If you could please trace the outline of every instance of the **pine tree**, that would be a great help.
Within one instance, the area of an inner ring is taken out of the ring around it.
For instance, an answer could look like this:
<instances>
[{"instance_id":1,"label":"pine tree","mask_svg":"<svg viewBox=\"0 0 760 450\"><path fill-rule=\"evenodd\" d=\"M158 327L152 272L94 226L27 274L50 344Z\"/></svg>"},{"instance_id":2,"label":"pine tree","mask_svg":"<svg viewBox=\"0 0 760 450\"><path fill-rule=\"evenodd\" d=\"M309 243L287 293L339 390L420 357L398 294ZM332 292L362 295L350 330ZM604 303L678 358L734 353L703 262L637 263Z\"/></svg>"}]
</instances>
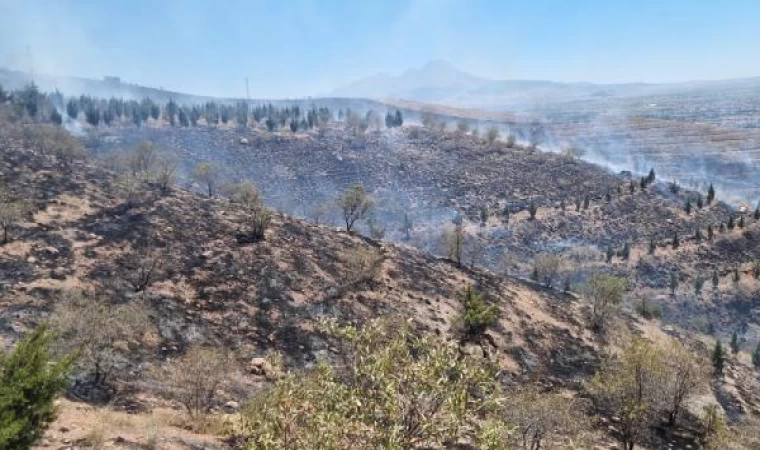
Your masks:
<instances>
[{"instance_id":1,"label":"pine tree","mask_svg":"<svg viewBox=\"0 0 760 450\"><path fill-rule=\"evenodd\" d=\"M0 353L0 449L29 449L41 438L45 430L55 417L54 397L66 386L68 371L73 360L67 357L55 362L51 359L49 348L53 336L44 325L26 337L8 354Z\"/></svg>"},{"instance_id":2,"label":"pine tree","mask_svg":"<svg viewBox=\"0 0 760 450\"><path fill-rule=\"evenodd\" d=\"M760 206L756 207L756 208L753 216L755 220L760 220Z\"/></svg>"},{"instance_id":3,"label":"pine tree","mask_svg":"<svg viewBox=\"0 0 760 450\"><path fill-rule=\"evenodd\" d=\"M685 205L685 211L687 215L690 215L692 210L692 204L691 199L687 199Z\"/></svg>"},{"instance_id":4,"label":"pine tree","mask_svg":"<svg viewBox=\"0 0 760 450\"><path fill-rule=\"evenodd\" d=\"M760 343L759 341L752 356L752 361L755 368L760 369Z\"/></svg>"},{"instance_id":5,"label":"pine tree","mask_svg":"<svg viewBox=\"0 0 760 450\"><path fill-rule=\"evenodd\" d=\"M110 126L114 118L114 114L112 110L109 108L103 111L103 113L102 118L104 123L108 126Z\"/></svg>"},{"instance_id":6,"label":"pine tree","mask_svg":"<svg viewBox=\"0 0 760 450\"><path fill-rule=\"evenodd\" d=\"M538 209L538 208L535 204L535 202L531 199L528 207L529 217L530 215L530 220L535 220Z\"/></svg>"},{"instance_id":7,"label":"pine tree","mask_svg":"<svg viewBox=\"0 0 760 450\"><path fill-rule=\"evenodd\" d=\"M176 122L175 121L175 117L177 113L179 108L176 102L175 103L171 98L166 105L165 111L168 118L171 126L175 126ZM223 118L223 121L226 125L227 121Z\"/></svg>"},{"instance_id":8,"label":"pine tree","mask_svg":"<svg viewBox=\"0 0 760 450\"><path fill-rule=\"evenodd\" d=\"M735 221L733 215L729 217L729 218L727 226L729 230L733 230L735 227Z\"/></svg>"},{"instance_id":9,"label":"pine tree","mask_svg":"<svg viewBox=\"0 0 760 450\"><path fill-rule=\"evenodd\" d=\"M138 127L140 127L142 123L142 117L139 112L140 111L134 110L132 110L132 120L134 124Z\"/></svg>"},{"instance_id":10,"label":"pine tree","mask_svg":"<svg viewBox=\"0 0 760 450\"><path fill-rule=\"evenodd\" d=\"M677 231L674 235L672 242L672 247L673 249L677 249L680 245L679 237Z\"/></svg>"},{"instance_id":11,"label":"pine tree","mask_svg":"<svg viewBox=\"0 0 760 450\"><path fill-rule=\"evenodd\" d=\"M405 213L404 216L404 222L403 224L406 240L410 240L410 235L413 228L413 224L412 221L407 213Z\"/></svg>"},{"instance_id":12,"label":"pine tree","mask_svg":"<svg viewBox=\"0 0 760 450\"><path fill-rule=\"evenodd\" d=\"M670 273L670 281L669 286L671 291L671 295L675 298L677 288L678 288L679 283L678 274L674 271Z\"/></svg>"},{"instance_id":13,"label":"pine tree","mask_svg":"<svg viewBox=\"0 0 760 450\"><path fill-rule=\"evenodd\" d=\"M712 358L712 362L715 376L722 376L725 363L725 357L722 345L720 341L721 340L717 340L713 351Z\"/></svg>"},{"instance_id":14,"label":"pine tree","mask_svg":"<svg viewBox=\"0 0 760 450\"><path fill-rule=\"evenodd\" d=\"M696 205L697 209L702 209L704 206L704 202L701 194L698 194L697 199Z\"/></svg>"},{"instance_id":15,"label":"pine tree","mask_svg":"<svg viewBox=\"0 0 760 450\"><path fill-rule=\"evenodd\" d=\"M714 231L713 226L712 224L708 224L707 231L707 235L708 241L712 241L714 237Z\"/></svg>"},{"instance_id":16,"label":"pine tree","mask_svg":"<svg viewBox=\"0 0 760 450\"><path fill-rule=\"evenodd\" d=\"M653 168L651 168L647 177L647 180L648 184L654 183L656 178L656 176L655 172Z\"/></svg>"},{"instance_id":17,"label":"pine tree","mask_svg":"<svg viewBox=\"0 0 760 450\"><path fill-rule=\"evenodd\" d=\"M607 249L606 255L606 259L607 263L611 263L615 253L611 245Z\"/></svg>"},{"instance_id":18,"label":"pine tree","mask_svg":"<svg viewBox=\"0 0 760 450\"><path fill-rule=\"evenodd\" d=\"M656 251L657 247L657 244L654 238L652 240L651 238L649 245L649 249L648 254L650 255L654 255Z\"/></svg>"},{"instance_id":19,"label":"pine tree","mask_svg":"<svg viewBox=\"0 0 760 450\"><path fill-rule=\"evenodd\" d=\"M719 286L720 280L719 275L717 270L716 268L713 272L712 279L713 291L717 291Z\"/></svg>"},{"instance_id":20,"label":"pine tree","mask_svg":"<svg viewBox=\"0 0 760 450\"><path fill-rule=\"evenodd\" d=\"M76 120L78 115L79 110L79 106L75 99L74 100L73 98L68 101L66 106L67 112L67 114L71 119Z\"/></svg>"},{"instance_id":21,"label":"pine tree","mask_svg":"<svg viewBox=\"0 0 760 450\"><path fill-rule=\"evenodd\" d=\"M51 122L57 125L61 125L63 120L62 115L56 110L58 109L53 108L51 112L50 117Z\"/></svg>"},{"instance_id":22,"label":"pine tree","mask_svg":"<svg viewBox=\"0 0 760 450\"><path fill-rule=\"evenodd\" d=\"M740 349L740 345L738 339L738 335L736 331L734 331L731 338L730 347L732 351L732 353L737 354Z\"/></svg>"},{"instance_id":23,"label":"pine tree","mask_svg":"<svg viewBox=\"0 0 760 450\"><path fill-rule=\"evenodd\" d=\"M179 123L181 127L188 127L189 125L189 120L188 115L184 108L180 108L178 117Z\"/></svg>"},{"instance_id":24,"label":"pine tree","mask_svg":"<svg viewBox=\"0 0 760 450\"><path fill-rule=\"evenodd\" d=\"M628 260L630 256L631 247L629 243L626 242L623 247L621 251L621 258L624 260Z\"/></svg>"},{"instance_id":25,"label":"pine tree","mask_svg":"<svg viewBox=\"0 0 760 450\"><path fill-rule=\"evenodd\" d=\"M702 290L704 286L705 280L702 276L697 276L694 283L695 290L695 294L698 298L701 294Z\"/></svg>"},{"instance_id":26,"label":"pine tree","mask_svg":"<svg viewBox=\"0 0 760 450\"><path fill-rule=\"evenodd\" d=\"M711 183L708 189L707 200L707 204L710 205L713 201L715 198L715 190L713 184Z\"/></svg>"},{"instance_id":27,"label":"pine tree","mask_svg":"<svg viewBox=\"0 0 760 450\"><path fill-rule=\"evenodd\" d=\"M86 120L90 125L94 126L98 126L100 119L100 111L94 106L89 106L85 111L85 116Z\"/></svg>"},{"instance_id":28,"label":"pine tree","mask_svg":"<svg viewBox=\"0 0 760 450\"><path fill-rule=\"evenodd\" d=\"M734 268L733 273L732 279L734 282L735 283L739 283L741 279L740 272L738 268Z\"/></svg>"},{"instance_id":29,"label":"pine tree","mask_svg":"<svg viewBox=\"0 0 760 450\"><path fill-rule=\"evenodd\" d=\"M35 117L39 109L40 103L40 93L38 88L33 82L28 85L24 87L22 91L18 93L19 101L25 108L27 112L30 117Z\"/></svg>"},{"instance_id":30,"label":"pine tree","mask_svg":"<svg viewBox=\"0 0 760 450\"><path fill-rule=\"evenodd\" d=\"M745 222L744 215L741 215L739 221L738 225L740 229L743 229L745 226Z\"/></svg>"},{"instance_id":31,"label":"pine tree","mask_svg":"<svg viewBox=\"0 0 760 450\"><path fill-rule=\"evenodd\" d=\"M397 127L401 127L403 125L404 121L403 116L400 110L398 109L397 108L395 115L394 125Z\"/></svg>"},{"instance_id":32,"label":"pine tree","mask_svg":"<svg viewBox=\"0 0 760 450\"><path fill-rule=\"evenodd\" d=\"M586 210L589 208L590 203L590 199L589 195L587 195L584 197L583 204L583 209Z\"/></svg>"}]
</instances>

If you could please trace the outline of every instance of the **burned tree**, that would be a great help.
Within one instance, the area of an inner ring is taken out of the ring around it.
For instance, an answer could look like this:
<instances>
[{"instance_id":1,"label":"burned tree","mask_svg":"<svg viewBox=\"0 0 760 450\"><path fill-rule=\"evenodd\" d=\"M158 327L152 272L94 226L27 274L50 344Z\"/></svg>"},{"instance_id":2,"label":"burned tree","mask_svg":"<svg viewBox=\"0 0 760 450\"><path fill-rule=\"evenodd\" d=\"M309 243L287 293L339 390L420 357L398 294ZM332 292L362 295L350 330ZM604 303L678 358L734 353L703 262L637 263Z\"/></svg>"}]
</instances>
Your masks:
<instances>
[{"instance_id":1,"label":"burned tree","mask_svg":"<svg viewBox=\"0 0 760 450\"><path fill-rule=\"evenodd\" d=\"M9 240L9 230L12 228L28 214L30 209L28 203L16 197L9 192L5 184L0 181L0 225L3 231L1 244L6 244Z\"/></svg>"},{"instance_id":2,"label":"burned tree","mask_svg":"<svg viewBox=\"0 0 760 450\"><path fill-rule=\"evenodd\" d=\"M445 255L452 260L458 265L462 265L462 260L465 244L465 234L463 229L461 223L457 223L451 228L444 230L441 239L441 244Z\"/></svg>"}]
</instances>

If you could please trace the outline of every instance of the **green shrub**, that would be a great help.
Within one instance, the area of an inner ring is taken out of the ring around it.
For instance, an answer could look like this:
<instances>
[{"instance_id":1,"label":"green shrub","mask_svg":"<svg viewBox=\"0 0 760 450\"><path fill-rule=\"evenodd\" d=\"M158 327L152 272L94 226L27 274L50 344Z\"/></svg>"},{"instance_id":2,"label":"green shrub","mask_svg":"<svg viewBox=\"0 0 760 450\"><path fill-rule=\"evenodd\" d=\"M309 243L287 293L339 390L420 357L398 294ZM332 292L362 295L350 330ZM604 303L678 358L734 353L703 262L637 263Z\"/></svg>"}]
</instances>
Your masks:
<instances>
[{"instance_id":1,"label":"green shrub","mask_svg":"<svg viewBox=\"0 0 760 450\"><path fill-rule=\"evenodd\" d=\"M486 331L497 323L498 317L498 307L487 302L482 295L474 291L471 286L468 286L462 299L464 310L459 320L461 324L463 341L476 341L480 339Z\"/></svg>"},{"instance_id":2,"label":"green shrub","mask_svg":"<svg viewBox=\"0 0 760 450\"><path fill-rule=\"evenodd\" d=\"M477 442L499 427L493 427L498 403L502 400L494 368L486 359L462 355L455 344L414 335L408 325L393 329L383 322L373 321L361 328L337 325L333 322L323 324L323 329L329 334L340 339L346 346L345 363L333 367L321 360L314 370L286 374L269 390L254 398L244 411L243 432L248 449L267 450L319 448L325 450L378 448L396 450L415 448L442 448L445 442Z\"/></svg>"},{"instance_id":3,"label":"green shrub","mask_svg":"<svg viewBox=\"0 0 760 450\"><path fill-rule=\"evenodd\" d=\"M46 326L42 326L25 338L9 354L0 354L0 449L27 449L36 443L55 416L53 400L60 390L64 388L67 380L67 374L73 358L67 357L52 362L49 349L50 343L53 337Z\"/></svg>"},{"instance_id":4,"label":"green shrub","mask_svg":"<svg viewBox=\"0 0 760 450\"><path fill-rule=\"evenodd\" d=\"M656 319L661 319L663 314L662 308L658 305L654 305L648 302L647 298L642 298L641 302L635 307L637 313L647 320Z\"/></svg>"}]
</instances>

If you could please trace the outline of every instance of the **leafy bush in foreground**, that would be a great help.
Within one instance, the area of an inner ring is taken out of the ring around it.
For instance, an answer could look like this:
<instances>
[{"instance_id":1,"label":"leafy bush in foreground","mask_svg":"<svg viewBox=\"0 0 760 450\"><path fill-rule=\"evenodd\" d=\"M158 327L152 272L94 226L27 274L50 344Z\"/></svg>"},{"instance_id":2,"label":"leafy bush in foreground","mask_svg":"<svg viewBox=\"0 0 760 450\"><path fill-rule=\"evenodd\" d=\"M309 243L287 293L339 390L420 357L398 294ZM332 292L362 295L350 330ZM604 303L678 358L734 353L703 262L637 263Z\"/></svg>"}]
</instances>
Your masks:
<instances>
[{"instance_id":1,"label":"leafy bush in foreground","mask_svg":"<svg viewBox=\"0 0 760 450\"><path fill-rule=\"evenodd\" d=\"M331 449L404 449L442 446L446 442L476 442L490 449L500 449L508 428L495 415L501 398L494 368L486 360L461 354L455 344L416 336L405 326L399 330L375 320L361 329L329 323L323 325L328 333L341 339L347 347L345 365L333 367L321 360L314 370L286 375L272 388L252 402L245 413L244 431L249 449L299 449L308 448Z\"/></svg>"}]
</instances>

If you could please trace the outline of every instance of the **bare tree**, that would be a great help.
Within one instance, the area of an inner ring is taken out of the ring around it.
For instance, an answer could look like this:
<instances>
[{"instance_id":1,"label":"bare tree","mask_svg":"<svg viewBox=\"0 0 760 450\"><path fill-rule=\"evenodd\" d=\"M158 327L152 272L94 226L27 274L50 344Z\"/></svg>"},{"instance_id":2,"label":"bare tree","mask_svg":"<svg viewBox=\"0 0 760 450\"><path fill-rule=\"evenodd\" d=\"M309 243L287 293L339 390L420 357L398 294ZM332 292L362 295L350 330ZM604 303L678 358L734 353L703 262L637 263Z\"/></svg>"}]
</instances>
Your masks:
<instances>
[{"instance_id":1,"label":"bare tree","mask_svg":"<svg viewBox=\"0 0 760 450\"><path fill-rule=\"evenodd\" d=\"M133 176L139 176L140 178L147 179L153 170L155 165L159 158L159 152L151 142L144 142L136 147L130 154L128 157L128 166L131 171Z\"/></svg>"},{"instance_id":2,"label":"bare tree","mask_svg":"<svg viewBox=\"0 0 760 450\"><path fill-rule=\"evenodd\" d=\"M308 215L313 220L315 224L319 225L325 218L329 214L330 210L330 205L326 203L320 203L309 210Z\"/></svg>"},{"instance_id":3,"label":"bare tree","mask_svg":"<svg viewBox=\"0 0 760 450\"><path fill-rule=\"evenodd\" d=\"M463 119L462 119L457 122L457 132L462 135L466 134L469 130L469 126L468 122Z\"/></svg>"},{"instance_id":4,"label":"bare tree","mask_svg":"<svg viewBox=\"0 0 760 450\"><path fill-rule=\"evenodd\" d=\"M591 424L583 411L584 407L577 399L566 398L558 394L540 392L537 388L529 387L508 393L504 410L506 422L515 427L515 432L511 434L510 440L515 447L524 450L533 450L557 448L579 448L578 445L591 436Z\"/></svg>"},{"instance_id":5,"label":"bare tree","mask_svg":"<svg viewBox=\"0 0 760 450\"><path fill-rule=\"evenodd\" d=\"M62 352L67 353L74 351L78 353L77 363L81 369L91 375L94 385L100 385L106 382L111 374L118 368L126 365L130 354L129 345L140 340L145 333L152 328L149 309L142 302L136 301L114 306L100 297L89 297L80 292L64 292L58 301L51 317L51 324L60 336L58 344Z\"/></svg>"},{"instance_id":6,"label":"bare tree","mask_svg":"<svg viewBox=\"0 0 760 450\"><path fill-rule=\"evenodd\" d=\"M176 176L179 166L179 159L176 154L167 152L161 152L158 157L155 163L155 177L161 191L165 193L170 191L175 182Z\"/></svg>"},{"instance_id":7,"label":"bare tree","mask_svg":"<svg viewBox=\"0 0 760 450\"><path fill-rule=\"evenodd\" d=\"M635 337L627 346L620 357L610 357L593 379L589 387L598 406L617 418L621 441L625 450L633 450L636 443L641 441L649 431L650 426L657 420L659 414L663 409L664 398L661 394L661 386L665 377L665 364L663 354L659 348L642 338Z\"/></svg>"},{"instance_id":8,"label":"bare tree","mask_svg":"<svg viewBox=\"0 0 760 450\"><path fill-rule=\"evenodd\" d=\"M562 267L563 261L560 256L548 253L540 253L535 257L533 262L534 268L533 276L537 282L541 282L547 287L551 288L553 283Z\"/></svg>"},{"instance_id":9,"label":"bare tree","mask_svg":"<svg viewBox=\"0 0 760 450\"><path fill-rule=\"evenodd\" d=\"M342 287L344 290L351 287L356 287L366 283L372 282L378 278L383 260L382 254L372 249L359 249L346 253L342 258L346 265L346 278Z\"/></svg>"},{"instance_id":10,"label":"bare tree","mask_svg":"<svg viewBox=\"0 0 760 450\"><path fill-rule=\"evenodd\" d=\"M191 177L197 182L205 187L209 197L214 197L219 177L219 170L215 163L207 162L202 162L197 164L191 174Z\"/></svg>"},{"instance_id":11,"label":"bare tree","mask_svg":"<svg viewBox=\"0 0 760 450\"><path fill-rule=\"evenodd\" d=\"M166 263L167 249L156 248L151 245L146 246L127 254L120 258L119 262L121 266L121 270L126 280L135 292L142 292L158 279L162 276L162 272Z\"/></svg>"},{"instance_id":12,"label":"bare tree","mask_svg":"<svg viewBox=\"0 0 760 450\"><path fill-rule=\"evenodd\" d=\"M199 346L193 346L180 358L170 363L163 371L163 375L168 385L171 396L182 404L191 418L195 420L201 419L208 411L214 403L217 392L229 379L228 374L231 368L230 358L218 349L206 348Z\"/></svg>"},{"instance_id":13,"label":"bare tree","mask_svg":"<svg viewBox=\"0 0 760 450\"><path fill-rule=\"evenodd\" d=\"M492 126L488 128L486 135L486 139L488 144L491 145L498 139L500 133L498 127L494 126Z\"/></svg>"},{"instance_id":14,"label":"bare tree","mask_svg":"<svg viewBox=\"0 0 760 450\"><path fill-rule=\"evenodd\" d=\"M441 244L444 254L458 265L462 265L465 245L465 234L461 224L457 223L452 227L445 229L441 238Z\"/></svg>"},{"instance_id":15,"label":"bare tree","mask_svg":"<svg viewBox=\"0 0 760 450\"><path fill-rule=\"evenodd\" d=\"M420 114L420 120L422 124L425 128L430 129L434 127L436 122L434 114L430 111L424 109Z\"/></svg>"},{"instance_id":16,"label":"bare tree","mask_svg":"<svg viewBox=\"0 0 760 450\"><path fill-rule=\"evenodd\" d=\"M9 231L13 226L24 218L30 212L30 208L27 202L16 197L9 192L5 184L0 182L0 224L3 230L2 244L6 244L9 240Z\"/></svg>"},{"instance_id":17,"label":"bare tree","mask_svg":"<svg viewBox=\"0 0 760 450\"><path fill-rule=\"evenodd\" d=\"M666 402L666 411L669 426L674 426L687 401L705 388L709 379L708 363L699 359L678 341L672 341L665 350L665 366L666 374L665 381L662 385Z\"/></svg>"},{"instance_id":18,"label":"bare tree","mask_svg":"<svg viewBox=\"0 0 760 450\"><path fill-rule=\"evenodd\" d=\"M351 232L356 222L357 221L365 218L374 205L374 201L367 193L364 187L360 185L353 185L337 198L337 206L341 209L346 226L346 231Z\"/></svg>"},{"instance_id":19,"label":"bare tree","mask_svg":"<svg viewBox=\"0 0 760 450\"><path fill-rule=\"evenodd\" d=\"M538 120L534 120L530 125L529 134L529 140L531 148L535 148L542 143L545 137L545 131L543 125Z\"/></svg>"},{"instance_id":20,"label":"bare tree","mask_svg":"<svg viewBox=\"0 0 760 450\"><path fill-rule=\"evenodd\" d=\"M236 183L228 188L230 199L235 202L240 204L247 215L249 227L249 238L253 241L259 241L264 239L266 229L269 227L272 217L271 211L264 205L263 200L256 185L251 182L245 181L246 182Z\"/></svg>"}]
</instances>

